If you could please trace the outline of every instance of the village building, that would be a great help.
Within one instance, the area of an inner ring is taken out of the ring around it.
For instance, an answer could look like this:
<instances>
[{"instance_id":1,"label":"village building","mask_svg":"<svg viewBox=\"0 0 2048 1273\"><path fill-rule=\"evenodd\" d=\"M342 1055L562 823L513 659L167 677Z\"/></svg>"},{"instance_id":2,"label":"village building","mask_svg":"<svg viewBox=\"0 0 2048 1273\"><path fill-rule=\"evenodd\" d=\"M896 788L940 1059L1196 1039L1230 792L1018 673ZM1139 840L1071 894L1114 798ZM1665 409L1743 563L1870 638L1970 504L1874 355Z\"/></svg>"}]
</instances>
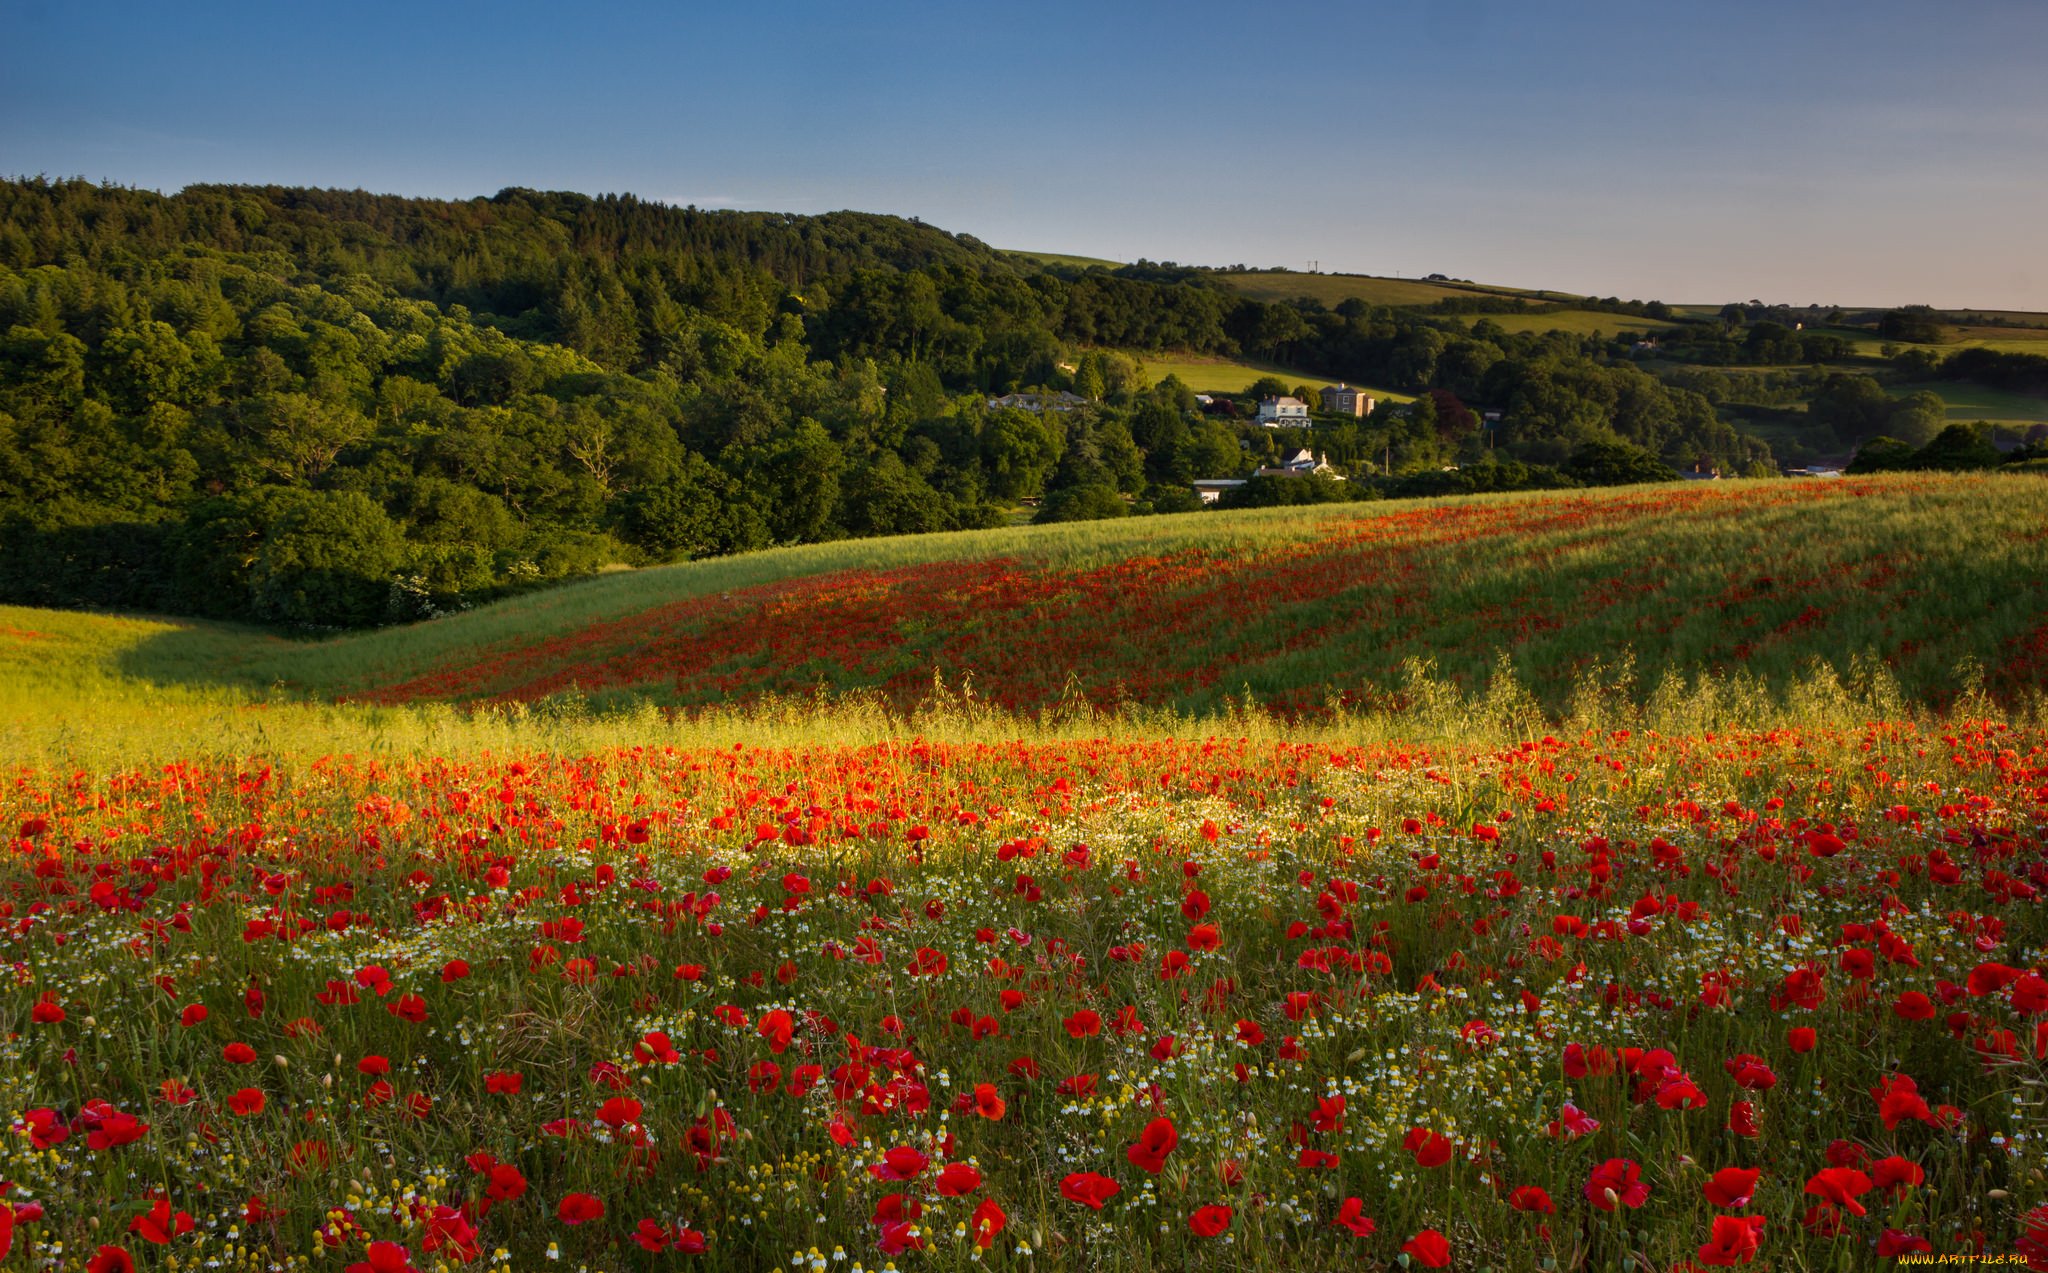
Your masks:
<instances>
[{"instance_id":1,"label":"village building","mask_svg":"<svg viewBox=\"0 0 2048 1273\"><path fill-rule=\"evenodd\" d=\"M991 409L1018 409L1032 412L1057 411L1070 411L1090 405L1090 400L1069 391L1062 390L1057 392L1017 392L987 399L987 406Z\"/></svg>"},{"instance_id":2,"label":"village building","mask_svg":"<svg viewBox=\"0 0 2048 1273\"><path fill-rule=\"evenodd\" d=\"M1326 386L1319 391L1322 411L1326 414L1336 414L1362 418L1371 415L1375 406L1375 399L1364 391L1341 383L1334 386Z\"/></svg>"},{"instance_id":3,"label":"village building","mask_svg":"<svg viewBox=\"0 0 2048 1273\"><path fill-rule=\"evenodd\" d=\"M1343 481L1324 457L1316 455L1305 449L1298 449L1277 466L1264 466L1256 470L1256 476L1269 477L1300 477L1322 474Z\"/></svg>"},{"instance_id":4,"label":"village building","mask_svg":"<svg viewBox=\"0 0 2048 1273\"><path fill-rule=\"evenodd\" d=\"M1262 398L1258 408L1257 420L1260 425L1271 428L1286 427L1311 427L1309 406L1304 400L1290 396Z\"/></svg>"}]
</instances>

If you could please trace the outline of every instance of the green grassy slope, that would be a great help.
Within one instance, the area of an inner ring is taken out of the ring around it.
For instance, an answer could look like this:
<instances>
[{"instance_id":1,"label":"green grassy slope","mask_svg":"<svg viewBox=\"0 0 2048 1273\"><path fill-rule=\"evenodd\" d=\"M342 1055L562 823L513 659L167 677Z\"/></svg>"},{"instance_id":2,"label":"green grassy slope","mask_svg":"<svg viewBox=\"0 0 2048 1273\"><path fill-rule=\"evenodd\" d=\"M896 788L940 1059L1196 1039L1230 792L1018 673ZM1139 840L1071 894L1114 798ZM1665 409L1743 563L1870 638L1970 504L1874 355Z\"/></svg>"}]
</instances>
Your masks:
<instances>
[{"instance_id":1,"label":"green grassy slope","mask_svg":"<svg viewBox=\"0 0 2048 1273\"><path fill-rule=\"evenodd\" d=\"M1623 332L1650 333L1673 328L1680 324L1668 321L1597 310L1571 309L1533 314L1506 314L1475 316L1466 322L1468 327L1482 319L1496 324L1508 332L1533 332L1564 331L1579 335L1602 333L1612 336Z\"/></svg>"},{"instance_id":2,"label":"green grassy slope","mask_svg":"<svg viewBox=\"0 0 2048 1273\"><path fill-rule=\"evenodd\" d=\"M1914 476L1830 482L1745 482L1180 516L820 545L603 577L421 625L311 642L220 627L0 609L0 710L44 719L75 706L80 726L122 701L199 717L265 699L417 704L448 700L545 700L573 691L621 708L637 701L696 710L775 697L877 693L901 709L928 695L935 675L1027 718L1061 701L1209 714L1245 699L1290 715L1411 709L1420 694L1410 660L1430 660L1445 694L1503 693L1502 669L1536 712L1559 714L1592 677L1640 699L1706 678L1745 679L1769 699L1835 674L1894 683L1906 701L1939 706L1978 682L2010 701L2028 701L2048 680L2048 483L2037 478Z\"/></svg>"},{"instance_id":3,"label":"green grassy slope","mask_svg":"<svg viewBox=\"0 0 2048 1273\"><path fill-rule=\"evenodd\" d=\"M1081 269L1100 267L1114 270L1124 263L1107 259L1080 255L1008 249L1002 249L1001 255L1045 266L1069 266Z\"/></svg>"},{"instance_id":4,"label":"green grassy slope","mask_svg":"<svg viewBox=\"0 0 2048 1273\"><path fill-rule=\"evenodd\" d=\"M1373 305L1396 306L1428 305L1447 298L1487 295L1554 301L1576 299L1575 294L1549 291L1540 292L1498 286L1346 274L1301 274L1279 271L1217 274L1218 282L1255 299L1269 302L1309 297L1332 307L1347 299L1358 299Z\"/></svg>"}]
</instances>

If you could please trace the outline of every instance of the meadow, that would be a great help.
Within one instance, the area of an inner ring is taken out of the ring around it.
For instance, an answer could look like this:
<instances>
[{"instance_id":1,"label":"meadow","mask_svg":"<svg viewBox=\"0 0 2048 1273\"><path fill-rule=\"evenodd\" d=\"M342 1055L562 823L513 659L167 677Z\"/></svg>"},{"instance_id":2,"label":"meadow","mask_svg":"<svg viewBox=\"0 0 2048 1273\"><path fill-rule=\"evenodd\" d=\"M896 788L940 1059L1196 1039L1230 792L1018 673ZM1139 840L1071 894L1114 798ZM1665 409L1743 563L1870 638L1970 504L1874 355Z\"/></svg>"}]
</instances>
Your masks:
<instances>
[{"instance_id":1,"label":"meadow","mask_svg":"<svg viewBox=\"0 0 2048 1273\"><path fill-rule=\"evenodd\" d=\"M1929 1254L2048 1264L2048 860L2044 491L2027 479L1917 476L1281 510L816 546L606 577L405 629L313 641L162 619L0 609L0 920L11 976L0 993L0 1267L29 1269L332 1270L948 1269L1863 1270Z\"/></svg>"}]
</instances>

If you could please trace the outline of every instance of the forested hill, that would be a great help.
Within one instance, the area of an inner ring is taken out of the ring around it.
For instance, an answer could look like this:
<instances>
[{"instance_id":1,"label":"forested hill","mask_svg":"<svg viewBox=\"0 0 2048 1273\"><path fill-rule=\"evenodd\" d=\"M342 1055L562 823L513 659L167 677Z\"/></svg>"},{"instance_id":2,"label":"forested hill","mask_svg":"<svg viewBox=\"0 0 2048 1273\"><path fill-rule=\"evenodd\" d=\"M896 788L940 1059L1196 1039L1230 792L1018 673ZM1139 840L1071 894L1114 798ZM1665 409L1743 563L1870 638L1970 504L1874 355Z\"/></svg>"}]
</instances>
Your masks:
<instances>
[{"instance_id":1,"label":"forested hill","mask_svg":"<svg viewBox=\"0 0 2048 1273\"><path fill-rule=\"evenodd\" d=\"M52 184L0 183L0 260L17 267L77 255L98 266L163 255L192 246L249 255L281 254L296 271L324 276L360 274L414 297L486 312L519 313L560 284L564 260L579 260L595 274L641 274L653 263L667 263L665 283L691 285L706 268L741 266L760 270L792 287L869 268L904 270L943 267L1010 272L1006 261L980 242L899 217L849 212L812 216L671 207L625 195L598 196L507 188L489 199L445 201L322 189L194 185L173 196L74 182Z\"/></svg>"},{"instance_id":2,"label":"forested hill","mask_svg":"<svg viewBox=\"0 0 2048 1273\"><path fill-rule=\"evenodd\" d=\"M200 186L170 196L75 181L0 181L0 600L195 613L314 628L405 620L616 563L644 564L794 542L991 525L1035 504L1041 519L1187 509L1192 478L1242 476L1291 445L1314 444L1354 480L1255 482L1246 499L1359 497L1427 486L1491 489L1637 479L1705 461L1736 470L1768 460L1767 448L1723 424L1704 398L1635 369L1601 336L1518 332L1412 309L1253 300L1186 272L1042 267L912 220L853 213L807 216L679 209L633 199L513 190L462 202L264 187ZM1201 411L1177 380L1152 386L1133 353L1259 358L1297 371L1297 384L1343 379L1419 396L1418 403L1290 438ZM989 396L1029 388L1076 391L1090 406L1059 413L991 408ZM1476 407L1503 408L1502 426L1482 442Z\"/></svg>"}]
</instances>

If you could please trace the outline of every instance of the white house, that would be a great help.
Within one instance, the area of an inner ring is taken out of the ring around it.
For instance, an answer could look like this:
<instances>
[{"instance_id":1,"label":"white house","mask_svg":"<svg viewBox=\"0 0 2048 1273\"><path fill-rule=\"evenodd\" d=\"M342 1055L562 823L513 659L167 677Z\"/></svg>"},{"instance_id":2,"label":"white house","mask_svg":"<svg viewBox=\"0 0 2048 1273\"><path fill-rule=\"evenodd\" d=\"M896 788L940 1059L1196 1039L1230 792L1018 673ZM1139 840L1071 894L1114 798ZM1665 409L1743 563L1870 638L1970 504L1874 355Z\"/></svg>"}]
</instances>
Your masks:
<instances>
[{"instance_id":1,"label":"white house","mask_svg":"<svg viewBox=\"0 0 2048 1273\"><path fill-rule=\"evenodd\" d=\"M987 406L991 409L1019 409L1032 412L1057 411L1070 411L1090 405L1090 400L1065 390L1052 393L1038 392L1020 392L987 399Z\"/></svg>"},{"instance_id":2,"label":"white house","mask_svg":"<svg viewBox=\"0 0 2048 1273\"><path fill-rule=\"evenodd\" d=\"M1291 396L1262 398L1258 408L1257 423L1269 428L1286 427L1309 427L1311 423L1309 407L1305 401Z\"/></svg>"},{"instance_id":3,"label":"white house","mask_svg":"<svg viewBox=\"0 0 2048 1273\"><path fill-rule=\"evenodd\" d=\"M1256 472L1256 476L1309 476L1315 474L1323 474L1342 480L1323 457L1313 454L1306 449L1298 449L1277 466L1260 467Z\"/></svg>"},{"instance_id":4,"label":"white house","mask_svg":"<svg viewBox=\"0 0 2048 1273\"><path fill-rule=\"evenodd\" d=\"M1205 505L1216 503L1224 493L1243 487L1246 483L1246 479L1196 479L1192 484L1194 491Z\"/></svg>"}]
</instances>

